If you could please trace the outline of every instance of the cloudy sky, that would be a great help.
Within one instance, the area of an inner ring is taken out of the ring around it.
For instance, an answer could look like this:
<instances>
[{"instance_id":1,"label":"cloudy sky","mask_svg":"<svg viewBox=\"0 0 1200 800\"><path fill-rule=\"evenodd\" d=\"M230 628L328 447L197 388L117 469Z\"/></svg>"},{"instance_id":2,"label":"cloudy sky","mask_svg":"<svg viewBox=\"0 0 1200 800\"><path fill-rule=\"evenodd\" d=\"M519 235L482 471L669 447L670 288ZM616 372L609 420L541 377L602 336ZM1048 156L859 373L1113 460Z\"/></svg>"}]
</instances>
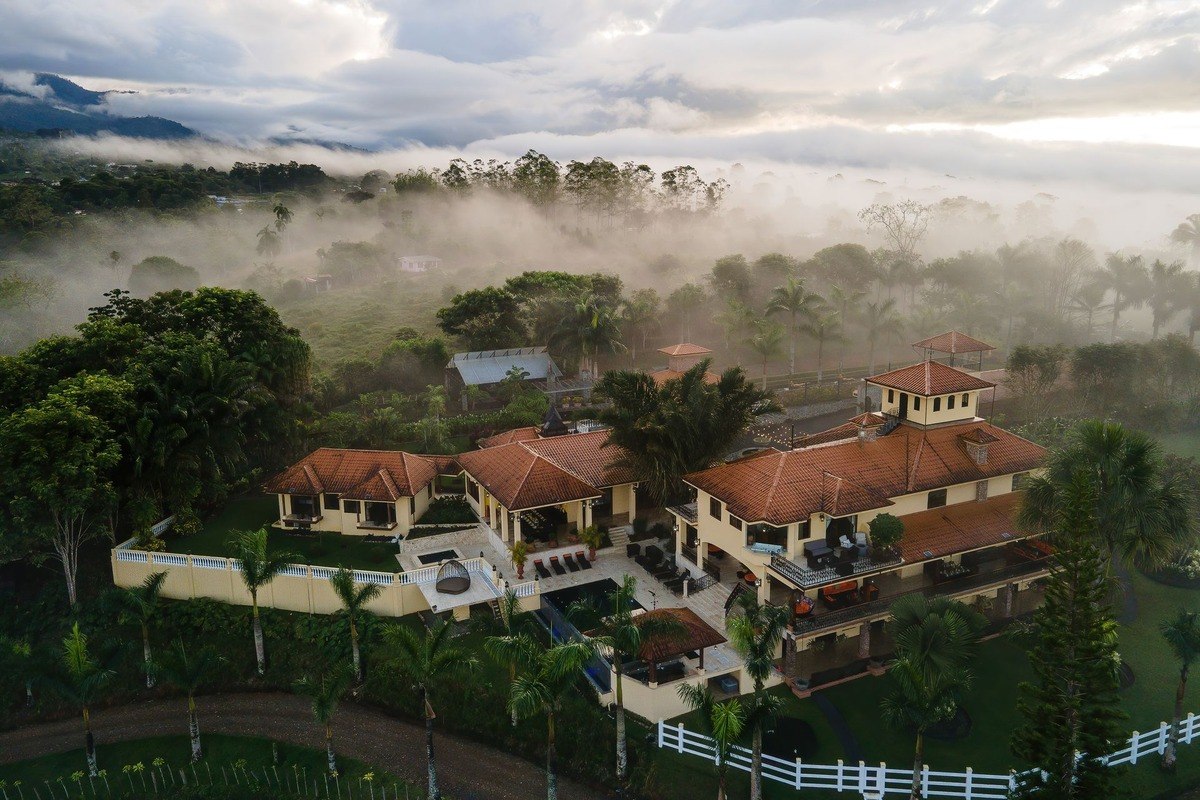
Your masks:
<instances>
[{"instance_id":1,"label":"cloudy sky","mask_svg":"<svg viewBox=\"0 0 1200 800\"><path fill-rule=\"evenodd\" d=\"M218 138L241 142L292 134L379 149L421 145L519 153L532 146L564 159L598 153L735 160L755 158L866 168L895 166L1020 178L1036 174L1099 180L1131 187L1169 184L1194 188L1200 178L1200 0L696 0L140 0L3 0L0 72L51 71L95 89L137 89L109 100L119 114L162 114Z\"/></svg>"}]
</instances>

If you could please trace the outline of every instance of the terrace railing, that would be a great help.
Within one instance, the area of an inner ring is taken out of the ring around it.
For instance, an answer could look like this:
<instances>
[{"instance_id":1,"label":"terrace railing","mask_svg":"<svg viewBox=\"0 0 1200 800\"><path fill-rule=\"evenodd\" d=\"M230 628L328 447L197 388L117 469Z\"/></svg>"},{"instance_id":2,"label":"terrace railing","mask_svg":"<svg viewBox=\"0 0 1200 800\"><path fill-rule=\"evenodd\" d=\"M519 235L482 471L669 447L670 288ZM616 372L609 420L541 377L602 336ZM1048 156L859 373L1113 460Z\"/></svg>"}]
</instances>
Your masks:
<instances>
[{"instance_id":1,"label":"terrace railing","mask_svg":"<svg viewBox=\"0 0 1200 800\"><path fill-rule=\"evenodd\" d=\"M845 764L840 758L836 764L809 764L799 758L787 760L763 753L762 778L797 789L820 790L857 793L865 798L882 798L887 795L909 795L915 775L911 769L889 768L886 764L868 765L861 761L856 764ZM1035 772L979 773L969 768L962 771L933 771L926 764L917 776L923 797L962 798L966 800L1006 800ZM713 738L688 730L682 724L670 725L660 720L657 724L657 747L719 763L719 754ZM1164 754L1172 736L1172 726L1164 721L1156 730L1146 733L1133 732L1125 747L1100 759L1105 766L1135 764L1142 757ZM1200 732L1200 719L1189 713L1180 725L1179 742L1189 746ZM751 770L751 750L735 745L728 756L728 766L746 772Z\"/></svg>"}]
</instances>

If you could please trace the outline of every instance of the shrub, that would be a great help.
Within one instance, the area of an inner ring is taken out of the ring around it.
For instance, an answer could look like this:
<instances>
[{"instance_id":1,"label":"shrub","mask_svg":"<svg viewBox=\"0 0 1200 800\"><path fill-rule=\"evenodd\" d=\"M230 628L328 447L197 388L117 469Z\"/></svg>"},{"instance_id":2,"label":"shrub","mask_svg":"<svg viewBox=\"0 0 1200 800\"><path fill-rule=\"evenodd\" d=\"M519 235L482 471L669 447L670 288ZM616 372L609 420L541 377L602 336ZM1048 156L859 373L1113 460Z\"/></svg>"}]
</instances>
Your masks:
<instances>
[{"instance_id":1,"label":"shrub","mask_svg":"<svg viewBox=\"0 0 1200 800\"><path fill-rule=\"evenodd\" d=\"M885 512L880 514L870 521L869 528L872 546L881 550L889 550L895 547L903 537L904 531L904 523L896 516Z\"/></svg>"},{"instance_id":2,"label":"shrub","mask_svg":"<svg viewBox=\"0 0 1200 800\"><path fill-rule=\"evenodd\" d=\"M467 500L459 495L451 497L441 497L434 499L419 520L422 525L447 524L454 523L475 523L477 520L473 511Z\"/></svg>"}]
</instances>

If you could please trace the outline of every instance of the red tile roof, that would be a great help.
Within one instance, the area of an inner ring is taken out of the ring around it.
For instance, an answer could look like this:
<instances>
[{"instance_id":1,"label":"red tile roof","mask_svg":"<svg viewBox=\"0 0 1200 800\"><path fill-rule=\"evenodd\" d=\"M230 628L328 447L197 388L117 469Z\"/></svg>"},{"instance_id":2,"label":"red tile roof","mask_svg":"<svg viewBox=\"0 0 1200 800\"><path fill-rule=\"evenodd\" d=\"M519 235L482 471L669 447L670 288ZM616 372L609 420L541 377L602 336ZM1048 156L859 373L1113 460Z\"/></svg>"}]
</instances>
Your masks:
<instances>
[{"instance_id":1,"label":"red tile roof","mask_svg":"<svg viewBox=\"0 0 1200 800\"><path fill-rule=\"evenodd\" d=\"M957 331L950 331L913 343L912 347L932 350L938 352L952 354L980 352L987 352L995 350L994 346Z\"/></svg>"},{"instance_id":2,"label":"red tile roof","mask_svg":"<svg viewBox=\"0 0 1200 800\"><path fill-rule=\"evenodd\" d=\"M765 450L742 459L685 476L687 482L727 503L729 512L749 522L761 521L780 526L803 520L818 512L847 514L885 506L888 498L1033 469L1040 465L1046 452L1039 446L987 423L972 422L927 429L904 425L872 442L855 439L789 451ZM987 463L979 465L968 452L959 435L978 429L997 438L989 447Z\"/></svg>"},{"instance_id":3,"label":"red tile roof","mask_svg":"<svg viewBox=\"0 0 1200 800\"><path fill-rule=\"evenodd\" d=\"M712 350L695 344L687 343L681 343L665 347L659 348L658 352L671 356L706 355L712 353Z\"/></svg>"},{"instance_id":4,"label":"red tile roof","mask_svg":"<svg viewBox=\"0 0 1200 800\"><path fill-rule=\"evenodd\" d=\"M502 432L478 440L477 445L481 448L493 447L514 442L538 439L541 430L537 427L523 427Z\"/></svg>"},{"instance_id":5,"label":"red tile roof","mask_svg":"<svg viewBox=\"0 0 1200 800\"><path fill-rule=\"evenodd\" d=\"M624 460L624 450L608 443L609 433L606 429L585 433L568 434L523 442L523 446L575 475L592 486L602 488L635 481L636 477Z\"/></svg>"},{"instance_id":6,"label":"red tile roof","mask_svg":"<svg viewBox=\"0 0 1200 800\"><path fill-rule=\"evenodd\" d=\"M454 458L446 456L423 456L397 451L320 448L268 480L263 487L267 493L301 494L315 495L326 492L338 494L348 499L392 500L413 496L426 487L440 472L455 468Z\"/></svg>"},{"instance_id":7,"label":"red tile roof","mask_svg":"<svg viewBox=\"0 0 1200 800\"><path fill-rule=\"evenodd\" d=\"M660 662L677 655L726 642L727 638L688 608L659 608L639 615L633 619L635 626L640 626L655 620L670 620L679 626L678 634L661 634L643 638L638 655L639 659L646 662Z\"/></svg>"},{"instance_id":8,"label":"red tile roof","mask_svg":"<svg viewBox=\"0 0 1200 800\"><path fill-rule=\"evenodd\" d=\"M1018 529L1015 520L1023 492L1010 492L981 501L971 501L901 516L906 528L900 544L902 558L909 564L991 546L1031 535Z\"/></svg>"},{"instance_id":9,"label":"red tile roof","mask_svg":"<svg viewBox=\"0 0 1200 800\"><path fill-rule=\"evenodd\" d=\"M660 387L668 381L678 379L684 374L682 371L669 369L659 369L648 374L654 381L656 385ZM720 375L707 370L704 375L705 384L714 385L720 381Z\"/></svg>"},{"instance_id":10,"label":"red tile roof","mask_svg":"<svg viewBox=\"0 0 1200 800\"><path fill-rule=\"evenodd\" d=\"M481 484L509 510L514 511L600 497L601 492L578 477L528 448L527 443L517 442L464 453L457 458L458 462L467 473Z\"/></svg>"},{"instance_id":11,"label":"red tile roof","mask_svg":"<svg viewBox=\"0 0 1200 800\"><path fill-rule=\"evenodd\" d=\"M995 387L994 383L976 377L963 371L932 361L926 361L921 363L871 377L865 379L870 383L924 396L941 395Z\"/></svg>"}]
</instances>

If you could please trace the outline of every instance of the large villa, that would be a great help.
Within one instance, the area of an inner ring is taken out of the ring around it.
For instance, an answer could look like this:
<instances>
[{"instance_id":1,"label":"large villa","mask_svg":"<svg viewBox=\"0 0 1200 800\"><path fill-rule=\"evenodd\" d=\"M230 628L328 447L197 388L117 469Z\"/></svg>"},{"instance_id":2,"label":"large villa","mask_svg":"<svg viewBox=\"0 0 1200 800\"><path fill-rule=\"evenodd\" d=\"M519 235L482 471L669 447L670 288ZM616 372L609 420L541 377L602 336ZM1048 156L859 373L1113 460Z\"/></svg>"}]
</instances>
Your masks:
<instances>
[{"instance_id":1,"label":"large villa","mask_svg":"<svg viewBox=\"0 0 1200 800\"><path fill-rule=\"evenodd\" d=\"M638 479L604 429L566 425L552 406L544 425L507 431L480 440L476 449L449 458L390 451L319 449L263 484L278 500L277 529L296 535L319 530L393 543L398 564L393 572L355 574L390 587L372 609L382 614L447 613L460 620L512 588L555 636L577 634L563 613L574 599L603 596L628 574L638 578L637 601L648 618L670 614L687 634L670 642L646 642L638 666L628 667L624 701L631 710L651 720L682 714L678 682L705 683L721 696L742 693L752 688L741 659L724 638L725 621L744 592L789 610L791 623L779 653L774 683L786 681L798 692L877 669L892 647L882 627L897 596L916 592L960 598L999 622L1037 606L1049 550L1015 523L1023 480L1043 462L1044 449L981 418L981 400L995 385L976 374L931 359L963 345L958 334L924 341L926 360L865 379L873 408L827 430L799 438L790 449L769 447L684 477L691 501L659 509L638 490ZM464 529L443 533L413 532L433 500L444 493L464 498L478 520ZM329 569L298 566L279 580L297 582L296 590L274 589L280 607L328 613L325 595L311 588ZM118 583L131 583L159 564L184 565L163 555L116 551L113 563ZM602 702L612 702L612 665L600 658L586 670ZM663 349L672 373L688 368L708 351L688 344ZM871 540L872 523L886 514L898 519L903 534L889 547ZM578 534L593 525L605 531L607 545L590 554ZM521 541L529 563L513 564L512 547ZM189 573L207 565L187 555ZM182 578L169 589L188 597Z\"/></svg>"}]
</instances>

